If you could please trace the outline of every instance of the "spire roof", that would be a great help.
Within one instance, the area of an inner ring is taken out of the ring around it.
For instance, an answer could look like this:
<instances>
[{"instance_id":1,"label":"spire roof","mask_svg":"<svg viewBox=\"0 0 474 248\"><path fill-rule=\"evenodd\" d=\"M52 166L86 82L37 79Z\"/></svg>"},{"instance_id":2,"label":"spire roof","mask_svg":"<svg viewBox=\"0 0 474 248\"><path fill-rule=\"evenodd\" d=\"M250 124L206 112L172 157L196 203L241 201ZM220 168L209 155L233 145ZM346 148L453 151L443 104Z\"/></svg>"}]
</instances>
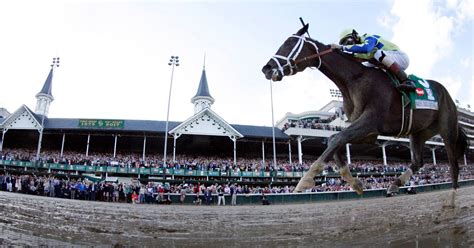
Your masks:
<instances>
[{"instance_id":1,"label":"spire roof","mask_svg":"<svg viewBox=\"0 0 474 248\"><path fill-rule=\"evenodd\" d=\"M38 94L44 94L52 97L52 83L53 73L53 69L52 67L45 82L42 89Z\"/></svg>"},{"instance_id":2,"label":"spire roof","mask_svg":"<svg viewBox=\"0 0 474 248\"><path fill-rule=\"evenodd\" d=\"M196 95L193 98L193 99L199 97L208 97L213 99L213 98L210 94L207 80L205 68L203 68L203 69L199 85Z\"/></svg>"}]
</instances>

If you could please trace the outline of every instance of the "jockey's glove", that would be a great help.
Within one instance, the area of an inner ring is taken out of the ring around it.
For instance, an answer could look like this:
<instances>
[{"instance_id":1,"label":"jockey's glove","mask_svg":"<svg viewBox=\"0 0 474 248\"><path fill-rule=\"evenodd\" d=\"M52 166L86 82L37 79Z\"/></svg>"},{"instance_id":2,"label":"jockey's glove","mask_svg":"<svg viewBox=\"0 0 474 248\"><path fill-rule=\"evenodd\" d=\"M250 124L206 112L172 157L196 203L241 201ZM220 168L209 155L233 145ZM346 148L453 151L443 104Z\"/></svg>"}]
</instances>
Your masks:
<instances>
[{"instance_id":1,"label":"jockey's glove","mask_svg":"<svg viewBox=\"0 0 474 248\"><path fill-rule=\"evenodd\" d=\"M330 45L331 49L335 49L340 50L342 49L342 46L338 44L333 44L335 43L331 44Z\"/></svg>"}]
</instances>

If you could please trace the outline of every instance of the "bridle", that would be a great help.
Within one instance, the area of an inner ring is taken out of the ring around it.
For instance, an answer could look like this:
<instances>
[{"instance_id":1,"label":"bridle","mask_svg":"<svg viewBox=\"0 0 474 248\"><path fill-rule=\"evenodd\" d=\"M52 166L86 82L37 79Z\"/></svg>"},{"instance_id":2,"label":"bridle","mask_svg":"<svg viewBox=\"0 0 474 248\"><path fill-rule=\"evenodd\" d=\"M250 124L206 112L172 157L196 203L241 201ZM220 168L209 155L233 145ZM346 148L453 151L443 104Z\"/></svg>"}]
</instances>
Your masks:
<instances>
[{"instance_id":1,"label":"bridle","mask_svg":"<svg viewBox=\"0 0 474 248\"><path fill-rule=\"evenodd\" d=\"M298 40L295 45L291 51L287 56L284 56L277 54L272 57L279 69L273 68L273 74L277 73L281 76L285 76L284 70L288 68L290 73L287 75L294 75L298 70L297 64L304 62L317 57L319 60L318 66L315 68L319 69L322 63L320 56L328 53L332 51L332 48L319 53L319 49L316 43L309 39L303 35L299 36L297 35L293 35L289 38L297 38ZM306 43L311 44L315 49L316 53L312 55L303 58L297 59L302 49ZM280 63L280 59L286 62L285 64Z\"/></svg>"}]
</instances>

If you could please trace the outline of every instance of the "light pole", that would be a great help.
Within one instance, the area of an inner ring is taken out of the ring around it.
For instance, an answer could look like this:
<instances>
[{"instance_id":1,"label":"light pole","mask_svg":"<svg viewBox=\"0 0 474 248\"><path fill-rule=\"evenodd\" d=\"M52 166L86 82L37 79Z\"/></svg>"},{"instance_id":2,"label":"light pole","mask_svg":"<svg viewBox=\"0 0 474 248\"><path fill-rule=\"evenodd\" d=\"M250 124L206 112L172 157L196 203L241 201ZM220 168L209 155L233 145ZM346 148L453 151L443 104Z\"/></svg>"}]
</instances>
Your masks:
<instances>
[{"instance_id":1,"label":"light pole","mask_svg":"<svg viewBox=\"0 0 474 248\"><path fill-rule=\"evenodd\" d=\"M330 93L331 97L339 99L340 98L342 98L342 94L340 90L338 89L330 89Z\"/></svg>"},{"instance_id":2,"label":"light pole","mask_svg":"<svg viewBox=\"0 0 474 248\"><path fill-rule=\"evenodd\" d=\"M43 133L44 127L44 121L46 113L46 109L47 107L45 102L43 102L44 106L43 107L43 115L42 115L40 131L37 149L36 160L37 161L39 160L42 142ZM58 57L54 57L51 65L53 72L52 70L52 75L54 75L54 69L58 67L59 67L60 58Z\"/></svg>"},{"instance_id":3,"label":"light pole","mask_svg":"<svg viewBox=\"0 0 474 248\"><path fill-rule=\"evenodd\" d=\"M273 177L276 177L277 169L278 171L276 156L276 151L275 132L275 126L274 117L273 98L273 92L272 85L273 81L269 80L270 84L271 102L272 121L272 134L273 152L273 161L274 173Z\"/></svg>"},{"instance_id":4,"label":"light pole","mask_svg":"<svg viewBox=\"0 0 474 248\"><path fill-rule=\"evenodd\" d=\"M167 114L165 128L164 149L163 162L163 166L166 167L167 155L167 143L168 131L169 113L170 107L170 103L172 88L173 79L174 71L175 66L179 66L179 56L171 56L171 57L168 64L170 66L172 66L171 78L170 82L169 95L168 101Z\"/></svg>"}]
</instances>

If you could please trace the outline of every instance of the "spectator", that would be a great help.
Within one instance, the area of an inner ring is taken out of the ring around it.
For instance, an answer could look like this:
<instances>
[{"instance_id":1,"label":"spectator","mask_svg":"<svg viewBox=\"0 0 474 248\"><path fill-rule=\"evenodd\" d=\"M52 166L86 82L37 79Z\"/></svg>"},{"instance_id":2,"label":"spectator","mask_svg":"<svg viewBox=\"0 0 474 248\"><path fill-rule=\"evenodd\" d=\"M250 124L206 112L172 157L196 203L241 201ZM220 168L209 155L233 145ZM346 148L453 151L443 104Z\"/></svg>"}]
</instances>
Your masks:
<instances>
[{"instance_id":1,"label":"spectator","mask_svg":"<svg viewBox=\"0 0 474 248\"><path fill-rule=\"evenodd\" d=\"M235 206L236 204L237 194L236 190L237 190L236 184L234 182L230 188L231 201L231 205Z\"/></svg>"},{"instance_id":2,"label":"spectator","mask_svg":"<svg viewBox=\"0 0 474 248\"><path fill-rule=\"evenodd\" d=\"M224 207L225 206L225 202L224 191L223 187L220 185L218 186L217 186L218 202L217 206L221 205L221 201Z\"/></svg>"},{"instance_id":3,"label":"spectator","mask_svg":"<svg viewBox=\"0 0 474 248\"><path fill-rule=\"evenodd\" d=\"M207 187L205 191L204 196L206 204L206 205L210 205L212 200L212 195L210 187Z\"/></svg>"},{"instance_id":4,"label":"spectator","mask_svg":"<svg viewBox=\"0 0 474 248\"><path fill-rule=\"evenodd\" d=\"M265 193L262 192L261 197L262 201L262 205L270 205L270 202L268 200L267 195L266 197Z\"/></svg>"},{"instance_id":5,"label":"spectator","mask_svg":"<svg viewBox=\"0 0 474 248\"><path fill-rule=\"evenodd\" d=\"M180 193L180 203L183 204L184 204L185 199L186 195L186 190L188 185L186 184L181 188Z\"/></svg>"}]
</instances>

